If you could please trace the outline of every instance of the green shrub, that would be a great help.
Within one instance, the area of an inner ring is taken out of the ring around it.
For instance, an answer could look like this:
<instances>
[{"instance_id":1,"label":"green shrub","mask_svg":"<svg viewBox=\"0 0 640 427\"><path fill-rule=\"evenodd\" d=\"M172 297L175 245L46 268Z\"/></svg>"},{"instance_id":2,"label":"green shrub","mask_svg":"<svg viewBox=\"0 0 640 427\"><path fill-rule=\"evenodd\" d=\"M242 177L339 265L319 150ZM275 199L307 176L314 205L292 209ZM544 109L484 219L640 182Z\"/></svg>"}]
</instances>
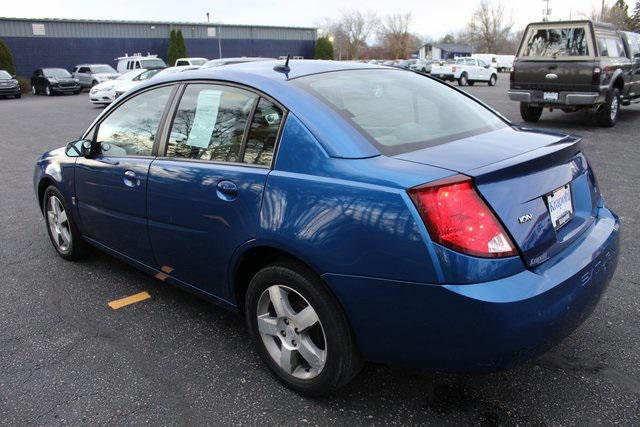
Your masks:
<instances>
[{"instance_id":1,"label":"green shrub","mask_svg":"<svg viewBox=\"0 0 640 427\"><path fill-rule=\"evenodd\" d=\"M29 93L31 90L31 83L30 78L21 76L19 76L15 78L19 81L20 89L23 94L25 93Z\"/></svg>"},{"instance_id":2,"label":"green shrub","mask_svg":"<svg viewBox=\"0 0 640 427\"><path fill-rule=\"evenodd\" d=\"M315 59L333 59L333 45L331 41L330 41L328 37L321 37L316 40L315 55Z\"/></svg>"},{"instance_id":3,"label":"green shrub","mask_svg":"<svg viewBox=\"0 0 640 427\"><path fill-rule=\"evenodd\" d=\"M179 57L177 50L176 41L177 38L175 30L171 30L168 48L167 59L167 66L174 66L175 62Z\"/></svg>"},{"instance_id":4,"label":"green shrub","mask_svg":"<svg viewBox=\"0 0 640 427\"><path fill-rule=\"evenodd\" d=\"M181 30L178 30L176 36L176 48L178 56L178 58L182 57L186 57L188 56L186 47L182 32Z\"/></svg>"},{"instance_id":5,"label":"green shrub","mask_svg":"<svg viewBox=\"0 0 640 427\"><path fill-rule=\"evenodd\" d=\"M0 69L4 69L12 75L16 74L15 73L15 68L12 54L9 48L4 41L0 39Z\"/></svg>"}]
</instances>

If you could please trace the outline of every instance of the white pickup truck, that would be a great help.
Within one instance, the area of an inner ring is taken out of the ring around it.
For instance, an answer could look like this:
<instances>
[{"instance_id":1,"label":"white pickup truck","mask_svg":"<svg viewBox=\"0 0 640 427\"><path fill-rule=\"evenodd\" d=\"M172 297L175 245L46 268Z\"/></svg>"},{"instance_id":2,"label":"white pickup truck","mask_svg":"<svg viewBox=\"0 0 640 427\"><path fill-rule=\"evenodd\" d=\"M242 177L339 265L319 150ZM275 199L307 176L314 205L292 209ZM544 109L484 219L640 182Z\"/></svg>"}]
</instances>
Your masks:
<instances>
[{"instance_id":1,"label":"white pickup truck","mask_svg":"<svg viewBox=\"0 0 640 427\"><path fill-rule=\"evenodd\" d=\"M472 85L476 82L487 82L489 86L493 86L497 83L498 74L496 69L486 64L483 60L475 58L466 57L464 58L459 58L452 64L447 63L443 64L433 63L431 71L431 75L444 80L452 81L456 80L460 86Z\"/></svg>"}]
</instances>

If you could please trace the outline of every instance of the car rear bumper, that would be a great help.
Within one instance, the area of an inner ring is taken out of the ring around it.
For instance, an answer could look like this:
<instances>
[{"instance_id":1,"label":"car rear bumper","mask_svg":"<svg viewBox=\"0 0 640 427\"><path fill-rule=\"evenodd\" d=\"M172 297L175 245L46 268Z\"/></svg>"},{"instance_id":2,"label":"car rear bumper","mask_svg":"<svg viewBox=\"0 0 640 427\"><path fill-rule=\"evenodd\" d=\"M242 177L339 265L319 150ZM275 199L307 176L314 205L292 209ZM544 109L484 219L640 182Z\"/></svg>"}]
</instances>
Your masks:
<instances>
[{"instance_id":1,"label":"car rear bumper","mask_svg":"<svg viewBox=\"0 0 640 427\"><path fill-rule=\"evenodd\" d=\"M595 92L558 92L558 100L554 101L544 100L544 91L536 90L509 90L508 92L510 100L520 102L537 105L560 106L589 106L599 104L604 102L604 97L601 93Z\"/></svg>"},{"instance_id":2,"label":"car rear bumper","mask_svg":"<svg viewBox=\"0 0 640 427\"><path fill-rule=\"evenodd\" d=\"M500 280L468 285L436 285L332 274L324 274L326 281L342 303L353 328L361 351L369 361L410 365L438 369L473 371L491 371L510 367L542 353L567 336L589 316L612 278L618 260L619 244L619 219L607 208L602 208L596 222L570 248L533 270L528 270Z\"/></svg>"}]
</instances>

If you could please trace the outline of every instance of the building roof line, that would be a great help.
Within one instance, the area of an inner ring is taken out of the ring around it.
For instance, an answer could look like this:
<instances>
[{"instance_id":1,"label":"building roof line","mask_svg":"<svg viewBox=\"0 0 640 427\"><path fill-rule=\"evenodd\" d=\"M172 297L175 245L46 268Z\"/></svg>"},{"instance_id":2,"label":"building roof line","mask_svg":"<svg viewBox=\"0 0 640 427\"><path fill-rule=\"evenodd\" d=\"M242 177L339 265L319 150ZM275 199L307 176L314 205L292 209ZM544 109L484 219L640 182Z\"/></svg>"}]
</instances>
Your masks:
<instances>
[{"instance_id":1,"label":"building roof line","mask_svg":"<svg viewBox=\"0 0 640 427\"><path fill-rule=\"evenodd\" d=\"M254 28L294 29L299 30L308 30L315 31L318 29L314 27L280 26L276 25L259 25L237 24L227 24L219 22L197 22L175 21L161 21L115 20L84 19L68 18L31 18L3 17L0 16L0 21L15 21L42 22L79 23L119 24L140 25L158 25L181 26L216 27L220 26L225 27Z\"/></svg>"}]
</instances>

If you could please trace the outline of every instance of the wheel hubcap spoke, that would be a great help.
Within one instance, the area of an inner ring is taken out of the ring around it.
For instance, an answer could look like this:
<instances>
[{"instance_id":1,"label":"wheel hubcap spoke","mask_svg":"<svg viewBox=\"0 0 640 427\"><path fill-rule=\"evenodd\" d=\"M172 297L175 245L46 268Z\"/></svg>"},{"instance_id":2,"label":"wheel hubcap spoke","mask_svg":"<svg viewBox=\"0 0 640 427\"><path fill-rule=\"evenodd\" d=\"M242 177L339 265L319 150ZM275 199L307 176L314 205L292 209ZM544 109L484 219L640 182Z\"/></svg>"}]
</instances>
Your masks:
<instances>
[{"instance_id":1,"label":"wheel hubcap spoke","mask_svg":"<svg viewBox=\"0 0 640 427\"><path fill-rule=\"evenodd\" d=\"M283 371L297 378L304 379L313 378L320 374L326 362L326 336L321 322L315 310L307 300L298 292L286 286L280 285L273 285L266 289L259 298L257 309L257 327L267 351L271 357Z\"/></svg>"},{"instance_id":2,"label":"wheel hubcap spoke","mask_svg":"<svg viewBox=\"0 0 640 427\"><path fill-rule=\"evenodd\" d=\"M60 200L55 196L51 196L48 200L46 214L49 227L51 233L52 239L60 251L68 251L72 239L67 214Z\"/></svg>"}]
</instances>

